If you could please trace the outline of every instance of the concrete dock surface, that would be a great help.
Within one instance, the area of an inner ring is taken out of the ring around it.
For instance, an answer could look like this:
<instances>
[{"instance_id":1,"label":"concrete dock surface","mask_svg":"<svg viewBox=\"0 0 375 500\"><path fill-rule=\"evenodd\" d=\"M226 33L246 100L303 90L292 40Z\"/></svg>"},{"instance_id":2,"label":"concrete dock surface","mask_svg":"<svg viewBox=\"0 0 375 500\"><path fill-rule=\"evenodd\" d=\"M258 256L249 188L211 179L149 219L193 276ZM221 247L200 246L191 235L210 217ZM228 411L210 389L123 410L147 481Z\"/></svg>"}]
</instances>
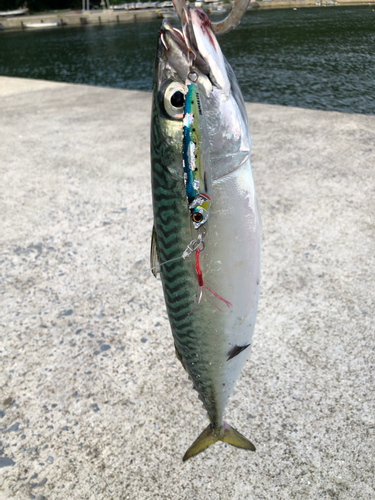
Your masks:
<instances>
[{"instance_id":1,"label":"concrete dock surface","mask_svg":"<svg viewBox=\"0 0 375 500\"><path fill-rule=\"evenodd\" d=\"M247 103L252 139L252 164L264 227L261 296L251 358L241 374L226 411L226 420L254 442L258 451L251 453L218 443L183 465L182 456L209 421L175 353L160 282L148 273L128 279L148 269L152 219L149 148L151 94L140 92L0 77L1 260L0 357L0 499L77 500L127 499L206 500L375 499L375 441L374 350L375 256L375 117Z\"/></svg>"}]
</instances>

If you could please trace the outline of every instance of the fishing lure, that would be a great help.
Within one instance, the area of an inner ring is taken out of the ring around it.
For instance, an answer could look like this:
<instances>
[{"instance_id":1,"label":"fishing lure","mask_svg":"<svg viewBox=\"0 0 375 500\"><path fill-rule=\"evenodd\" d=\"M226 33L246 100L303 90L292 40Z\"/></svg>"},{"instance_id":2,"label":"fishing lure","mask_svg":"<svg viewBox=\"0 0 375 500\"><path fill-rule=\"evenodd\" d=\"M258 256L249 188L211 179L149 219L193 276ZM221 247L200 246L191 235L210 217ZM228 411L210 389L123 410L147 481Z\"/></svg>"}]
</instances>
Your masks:
<instances>
[{"instance_id":1,"label":"fishing lure","mask_svg":"<svg viewBox=\"0 0 375 500\"><path fill-rule=\"evenodd\" d=\"M188 78L186 83L187 91L185 95L183 122L183 159L184 181L190 214L195 229L204 228L204 231L199 232L197 241L200 243L194 248L195 256L195 267L199 289L199 293L197 302L190 312L187 317L194 312L201 302L203 295L205 291L210 293L229 307L233 305L227 301L211 289L208 285L203 282L203 277L199 262L199 257L205 246L203 240L207 232L207 228L205 225L208 220L211 201L209 194L210 185L209 168L205 169L204 160L205 160L203 134L206 128L200 95L196 84ZM192 67L189 73L189 78L194 78L197 76ZM210 301L207 296L207 300L217 309L222 312L222 310ZM190 254L185 251L182 257L186 258Z\"/></svg>"},{"instance_id":2,"label":"fishing lure","mask_svg":"<svg viewBox=\"0 0 375 500\"><path fill-rule=\"evenodd\" d=\"M204 117L199 92L196 85L192 82L188 80L186 84L187 90L185 97L183 124L183 160L184 180L187 198L192 221L195 229L198 229L208 221L211 200L208 193L209 189L207 175L204 168L204 157L202 149L202 138Z\"/></svg>"}]
</instances>

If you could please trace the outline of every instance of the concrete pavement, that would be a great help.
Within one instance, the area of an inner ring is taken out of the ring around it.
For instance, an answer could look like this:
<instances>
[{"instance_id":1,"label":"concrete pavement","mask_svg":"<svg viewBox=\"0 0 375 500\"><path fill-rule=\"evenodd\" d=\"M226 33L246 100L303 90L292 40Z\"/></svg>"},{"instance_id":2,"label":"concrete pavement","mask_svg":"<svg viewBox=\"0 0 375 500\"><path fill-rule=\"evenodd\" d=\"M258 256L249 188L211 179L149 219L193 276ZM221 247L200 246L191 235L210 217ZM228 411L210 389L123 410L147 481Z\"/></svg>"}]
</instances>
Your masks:
<instances>
[{"instance_id":1,"label":"concrete pavement","mask_svg":"<svg viewBox=\"0 0 375 500\"><path fill-rule=\"evenodd\" d=\"M242 373L226 410L226 420L252 440L258 449L253 454L218 443L184 465L181 460L185 451L207 424L205 413L175 354L159 281L147 274L129 281L130 277L149 267L148 257L152 222L149 157L150 93L0 77L0 211L1 215L0 402L0 499L96 500L107 499L229 500L298 499L373 499L375 442L374 392L375 164L375 117L298 109L258 104L247 104L252 136L252 163L264 226L261 300L251 359Z\"/></svg>"}]
</instances>

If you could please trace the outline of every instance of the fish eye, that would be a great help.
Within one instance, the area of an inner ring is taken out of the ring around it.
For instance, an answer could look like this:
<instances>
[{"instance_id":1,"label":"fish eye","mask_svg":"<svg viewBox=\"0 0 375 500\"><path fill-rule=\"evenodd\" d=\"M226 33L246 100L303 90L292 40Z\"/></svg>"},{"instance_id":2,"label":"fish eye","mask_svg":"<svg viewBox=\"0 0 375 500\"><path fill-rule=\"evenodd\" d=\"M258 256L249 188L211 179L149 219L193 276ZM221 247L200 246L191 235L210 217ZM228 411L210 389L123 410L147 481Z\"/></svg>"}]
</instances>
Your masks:
<instances>
[{"instance_id":1,"label":"fish eye","mask_svg":"<svg viewBox=\"0 0 375 500\"><path fill-rule=\"evenodd\" d=\"M164 96L164 107L168 115L172 118L177 119L183 119L185 88L181 83L175 82L171 82L168 86L165 91Z\"/></svg>"},{"instance_id":2,"label":"fish eye","mask_svg":"<svg viewBox=\"0 0 375 500\"><path fill-rule=\"evenodd\" d=\"M184 97L181 91L177 90L172 96L171 98L171 102L172 106L176 108L180 108L183 106L184 102Z\"/></svg>"},{"instance_id":3,"label":"fish eye","mask_svg":"<svg viewBox=\"0 0 375 500\"><path fill-rule=\"evenodd\" d=\"M193 222L198 223L199 223L203 220L203 216L200 212L196 212L192 214L192 218Z\"/></svg>"}]
</instances>

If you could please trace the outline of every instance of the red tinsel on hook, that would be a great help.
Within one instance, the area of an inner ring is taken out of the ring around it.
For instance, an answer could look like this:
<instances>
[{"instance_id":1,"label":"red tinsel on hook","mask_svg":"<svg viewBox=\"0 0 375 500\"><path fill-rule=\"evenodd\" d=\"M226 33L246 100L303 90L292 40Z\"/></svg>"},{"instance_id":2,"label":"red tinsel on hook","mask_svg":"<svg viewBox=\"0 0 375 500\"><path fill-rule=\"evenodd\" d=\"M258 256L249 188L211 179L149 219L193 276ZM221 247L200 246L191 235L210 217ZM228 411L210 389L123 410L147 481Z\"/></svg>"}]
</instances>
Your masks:
<instances>
[{"instance_id":1,"label":"red tinsel on hook","mask_svg":"<svg viewBox=\"0 0 375 500\"><path fill-rule=\"evenodd\" d=\"M197 303L187 316L184 321L192 314L199 305L202 299L203 293L205 289L218 299L225 303L227 307L231 307L232 305L231 303L220 296L208 287L208 285L204 284L203 279L202 272L199 265L199 256L201 251L200 247L195 250L195 268L197 275L198 283L200 290L198 301ZM206 297L209 303L214 307L223 313L222 309L221 309L214 304Z\"/></svg>"}]
</instances>

